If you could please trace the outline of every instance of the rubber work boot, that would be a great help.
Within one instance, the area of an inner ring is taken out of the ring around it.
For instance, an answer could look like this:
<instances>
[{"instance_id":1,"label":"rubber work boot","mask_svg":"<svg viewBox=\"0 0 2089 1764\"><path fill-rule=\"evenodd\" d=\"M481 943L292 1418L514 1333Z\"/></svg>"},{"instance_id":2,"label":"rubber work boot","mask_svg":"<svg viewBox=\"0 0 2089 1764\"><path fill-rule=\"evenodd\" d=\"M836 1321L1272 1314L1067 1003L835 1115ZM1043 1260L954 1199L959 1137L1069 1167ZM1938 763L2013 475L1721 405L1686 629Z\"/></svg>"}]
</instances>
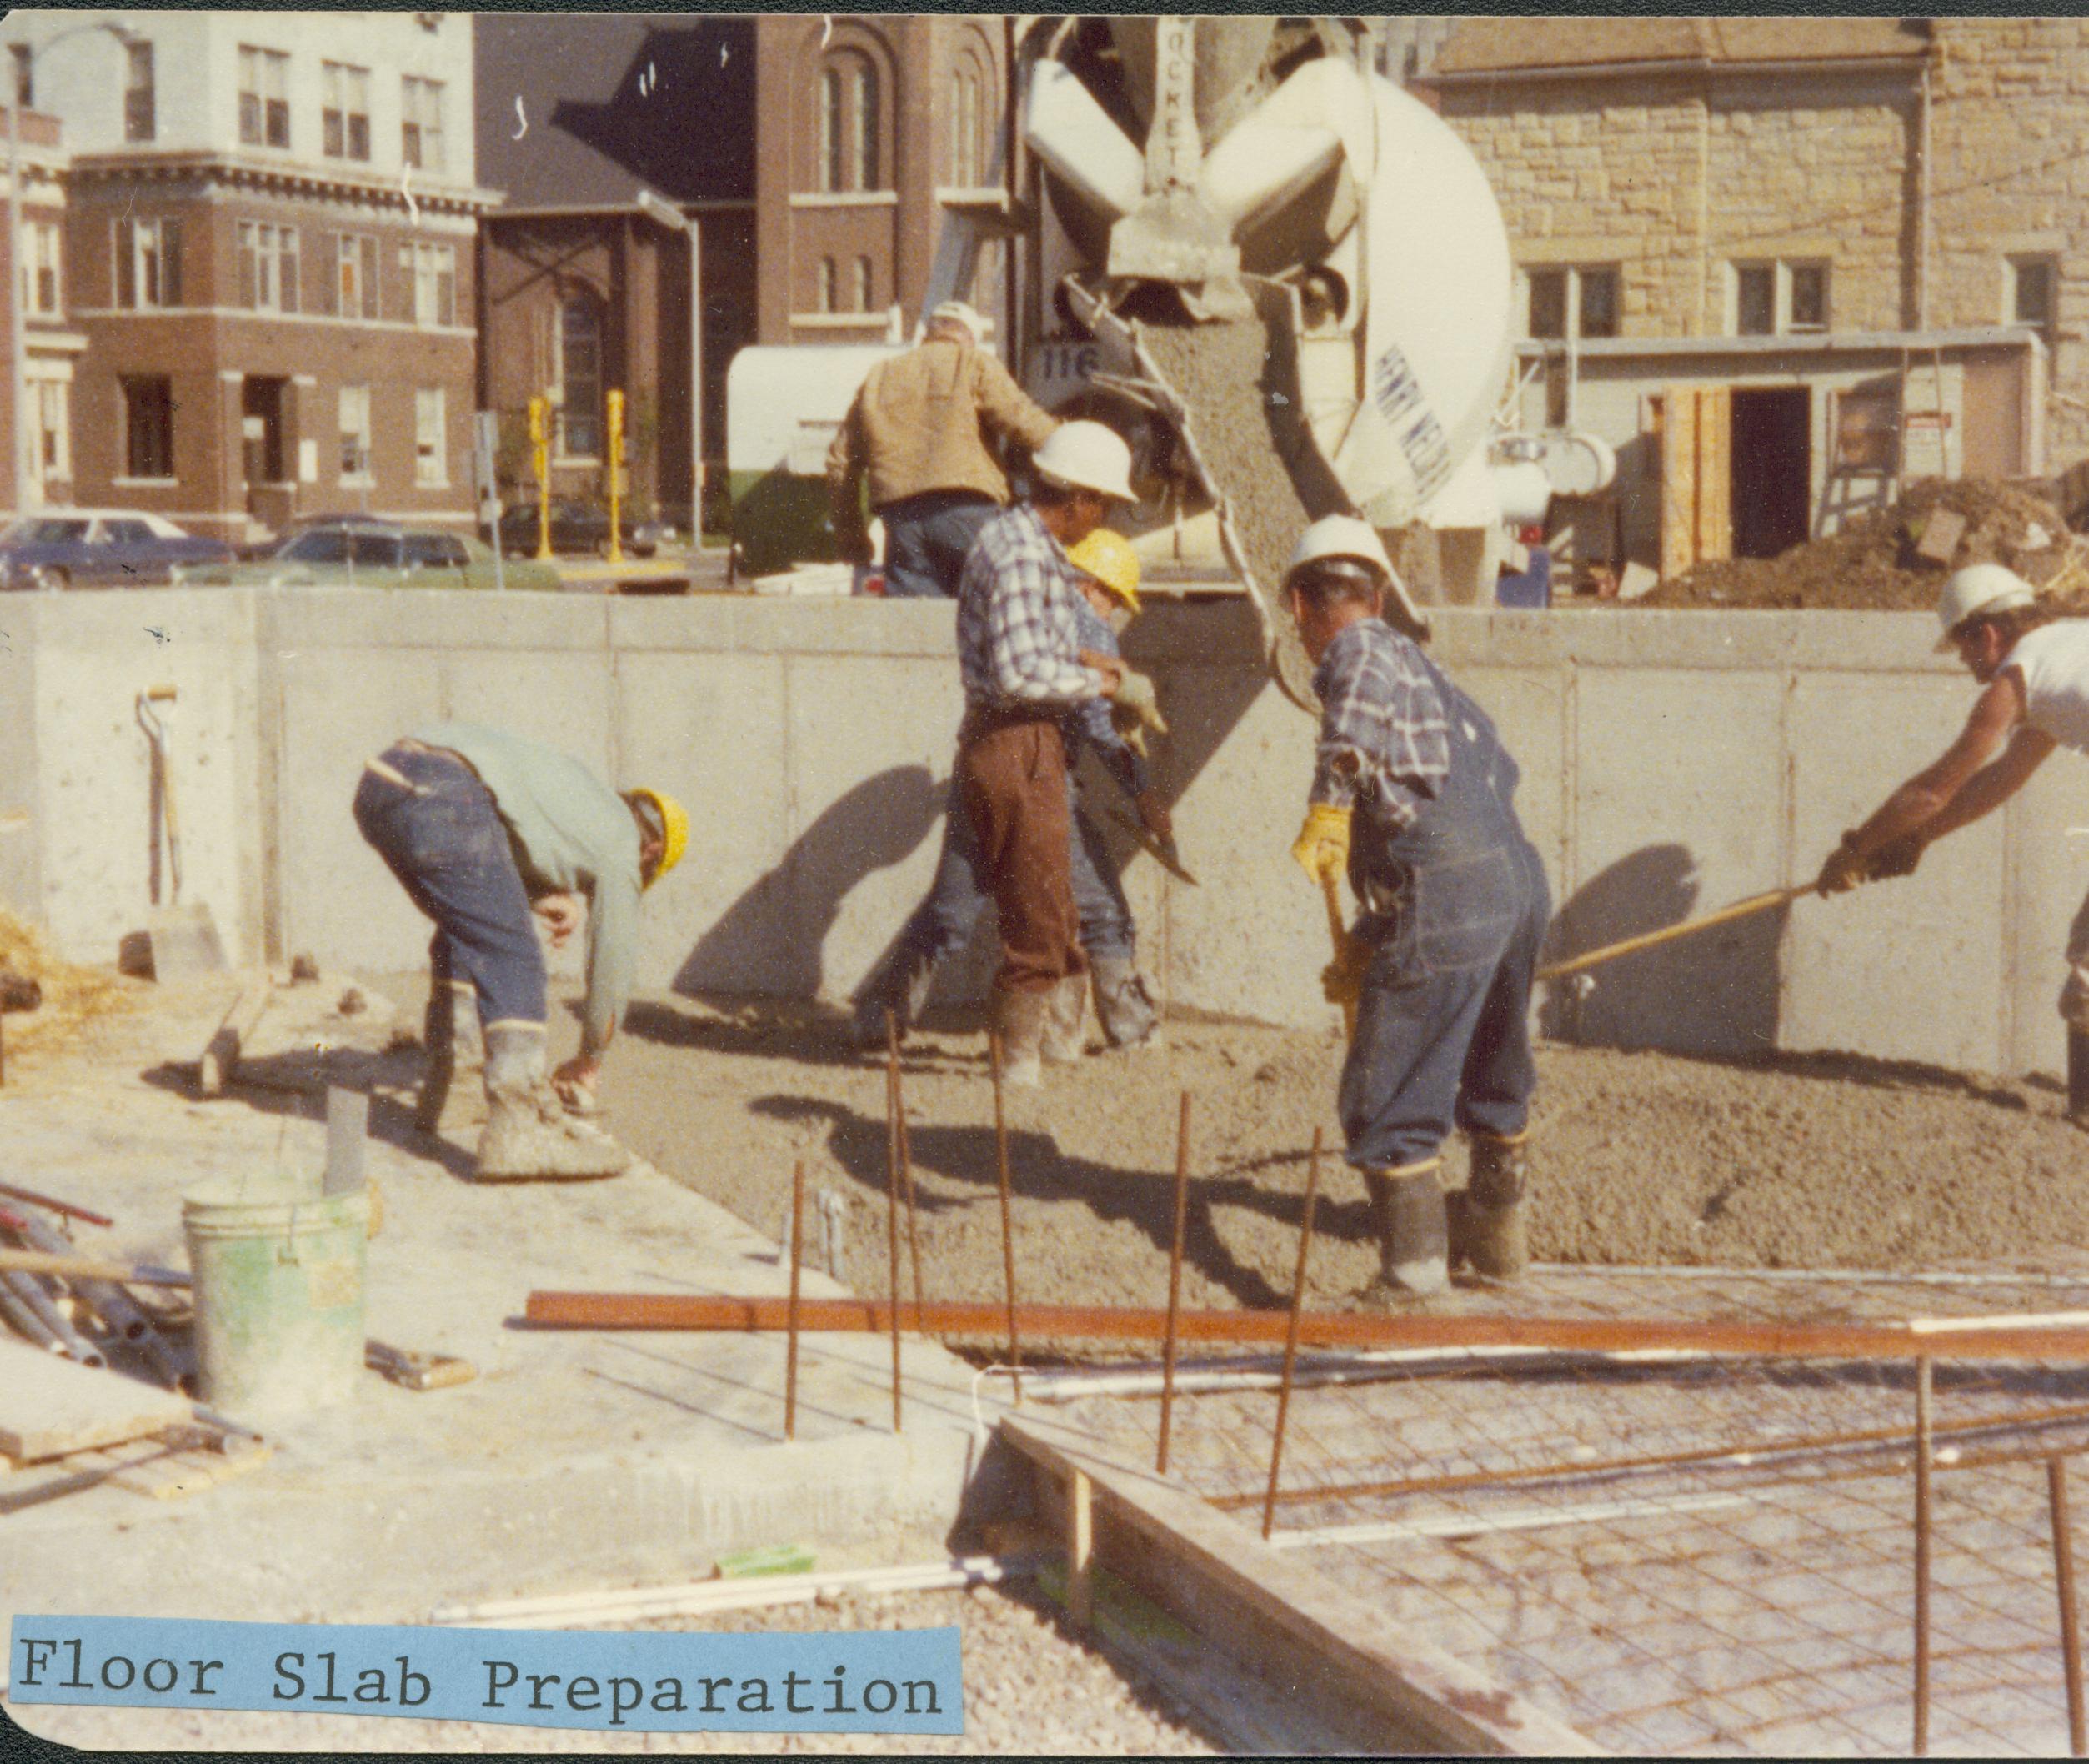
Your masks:
<instances>
[{"instance_id":1,"label":"rubber work boot","mask_svg":"<svg viewBox=\"0 0 2089 1764\"><path fill-rule=\"evenodd\" d=\"M630 1155L606 1134L567 1114L548 1080L543 1033L529 1030L496 1028L488 1033L485 1081L489 1116L478 1145L475 1179L481 1181L593 1179L620 1175L630 1164Z\"/></svg>"},{"instance_id":2,"label":"rubber work boot","mask_svg":"<svg viewBox=\"0 0 2089 1764\"><path fill-rule=\"evenodd\" d=\"M1040 1045L1052 997L1050 990L1034 990L1011 993L997 990L994 993L993 1022L1002 1044L1004 1083L1009 1086L1034 1088L1042 1085Z\"/></svg>"},{"instance_id":3,"label":"rubber work boot","mask_svg":"<svg viewBox=\"0 0 2089 1764\"><path fill-rule=\"evenodd\" d=\"M468 982L437 981L432 987L423 1026L427 1061L413 1120L418 1130L432 1136L438 1133L454 1078L461 1070L468 1077L483 1070L484 1056L474 989Z\"/></svg>"},{"instance_id":4,"label":"rubber work boot","mask_svg":"<svg viewBox=\"0 0 2089 1764\"><path fill-rule=\"evenodd\" d=\"M1527 1269L1529 1259L1521 1202L1527 1180L1527 1133L1505 1138L1477 1132L1470 1135L1471 1152L1470 1186L1460 1195L1450 1197L1450 1218L1452 1262L1469 1264L1474 1274L1489 1280L1510 1280L1520 1277Z\"/></svg>"},{"instance_id":5,"label":"rubber work boot","mask_svg":"<svg viewBox=\"0 0 2089 1764\"><path fill-rule=\"evenodd\" d=\"M1049 1001L1040 1047L1042 1060L1052 1064L1074 1064L1083 1059L1085 1050L1085 1017L1089 983L1086 973L1065 976L1045 995Z\"/></svg>"},{"instance_id":6,"label":"rubber work boot","mask_svg":"<svg viewBox=\"0 0 2089 1764\"><path fill-rule=\"evenodd\" d=\"M2076 1126L2089 1130L2089 1032L2070 1028L2067 1037L2067 1114L2069 1120Z\"/></svg>"},{"instance_id":7,"label":"rubber work boot","mask_svg":"<svg viewBox=\"0 0 2089 1764\"><path fill-rule=\"evenodd\" d=\"M1445 1200L1439 1181L1440 1158L1414 1164L1362 1171L1381 1256L1381 1270L1365 1295L1370 1301L1405 1303L1443 1293L1449 1289L1449 1242Z\"/></svg>"},{"instance_id":8,"label":"rubber work boot","mask_svg":"<svg viewBox=\"0 0 2089 1764\"><path fill-rule=\"evenodd\" d=\"M1157 1040L1160 1026L1158 1011L1134 963L1122 959L1095 959L1091 965L1096 1015L1110 1046L1125 1050L1152 1045Z\"/></svg>"}]
</instances>

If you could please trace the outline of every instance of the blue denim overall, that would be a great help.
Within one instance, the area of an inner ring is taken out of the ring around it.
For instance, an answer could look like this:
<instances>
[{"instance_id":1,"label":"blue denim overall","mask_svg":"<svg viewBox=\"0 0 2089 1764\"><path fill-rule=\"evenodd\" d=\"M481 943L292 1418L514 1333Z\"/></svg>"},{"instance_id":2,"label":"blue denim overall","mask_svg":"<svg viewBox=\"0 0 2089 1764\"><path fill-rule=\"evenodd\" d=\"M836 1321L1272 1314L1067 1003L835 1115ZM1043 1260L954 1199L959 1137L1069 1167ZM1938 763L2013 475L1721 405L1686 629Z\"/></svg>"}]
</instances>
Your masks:
<instances>
[{"instance_id":1,"label":"blue denim overall","mask_svg":"<svg viewBox=\"0 0 2089 1764\"><path fill-rule=\"evenodd\" d=\"M1352 1166L1381 1170L1430 1160L1454 1126L1506 1138L1523 1130L1535 1080L1526 1020L1533 974L1551 906L1539 854L1523 833L1512 804L1520 773L1485 713L1425 657L1423 661L1445 705L1450 768L1439 794L1405 829L1390 832L1366 796L1356 803L1348 874L1363 909L1353 933L1373 946L1358 1007L1355 1032L1340 1084L1339 1110Z\"/></svg>"}]
</instances>

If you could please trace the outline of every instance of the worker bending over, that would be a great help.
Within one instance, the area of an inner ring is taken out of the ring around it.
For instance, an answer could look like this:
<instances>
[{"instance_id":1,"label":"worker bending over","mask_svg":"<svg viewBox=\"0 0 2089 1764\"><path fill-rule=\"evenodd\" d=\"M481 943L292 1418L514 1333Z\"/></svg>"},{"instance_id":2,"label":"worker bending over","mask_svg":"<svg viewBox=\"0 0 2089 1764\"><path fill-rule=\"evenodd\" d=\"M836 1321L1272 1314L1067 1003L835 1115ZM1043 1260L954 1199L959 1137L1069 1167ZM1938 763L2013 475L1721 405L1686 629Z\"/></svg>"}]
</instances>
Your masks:
<instances>
[{"instance_id":1,"label":"worker bending over","mask_svg":"<svg viewBox=\"0 0 2089 1764\"><path fill-rule=\"evenodd\" d=\"M616 1031L633 984L641 892L676 864L688 844L688 818L678 804L655 790L614 793L581 763L552 748L491 728L448 722L403 739L368 763L353 805L358 825L420 910L434 922L426 1037L428 1060L416 1120L433 1133L455 1070L455 1000L468 989L483 1032L488 1118L477 1151L479 1180L615 1175L629 1163L619 1145L574 1115L592 1113L602 1056ZM543 920L553 945L564 945L585 914L588 926L587 985L580 1053L547 1075L547 972L532 917Z\"/></svg>"},{"instance_id":2,"label":"worker bending over","mask_svg":"<svg viewBox=\"0 0 2089 1764\"><path fill-rule=\"evenodd\" d=\"M1951 577L1939 600L1940 654L1954 649L1982 689L1957 737L1938 759L1901 784L1861 825L1846 834L1822 866L1816 885L1824 895L1844 891L1864 882L1912 874L1926 845L1996 809L2017 793L2057 745L2089 754L2089 623L2040 605L2031 584L2001 564L1981 563L1961 568ZM2066 949L2067 974L2057 1004L2067 1029L2068 1116L2076 1126L2089 1127L2089 899L2086 899L2071 926Z\"/></svg>"},{"instance_id":3,"label":"worker bending over","mask_svg":"<svg viewBox=\"0 0 2089 1764\"><path fill-rule=\"evenodd\" d=\"M1056 1051L1078 1043L1088 978L1070 882L1070 819L1062 718L1087 700L1125 694L1122 663L1080 646L1079 575L1066 553L1102 524L1112 501L1133 501L1129 449L1106 425L1080 420L1060 425L1036 451L1031 497L988 522L969 554L962 576L955 629L966 711L959 730L956 776L984 883L998 905L1002 953L993 989L993 1021L1006 1054L1005 1075L1011 1084L1037 1085L1048 1023Z\"/></svg>"},{"instance_id":4,"label":"worker bending over","mask_svg":"<svg viewBox=\"0 0 2089 1764\"><path fill-rule=\"evenodd\" d=\"M1009 484L994 449L999 443L1034 449L1058 426L981 345L986 322L964 303L949 300L931 311L919 345L871 368L831 443L826 464L832 522L842 558L854 564L869 563L871 550L863 508L866 478L869 505L885 529L884 582L888 596L954 596L968 551L981 529L1009 499Z\"/></svg>"},{"instance_id":5,"label":"worker bending over","mask_svg":"<svg viewBox=\"0 0 2089 1764\"><path fill-rule=\"evenodd\" d=\"M1137 706L1086 699L1061 726L1068 752L1070 882L1082 947L1088 957L1098 1020L1110 1046L1130 1049L1149 1044L1159 1030L1158 1013L1135 965L1135 925L1101 834L1085 807L1075 766L1082 747L1090 748L1157 839L1170 836L1170 816L1152 783L1145 751L1145 731L1165 732L1150 683L1127 669L1125 692L1140 697ZM883 1046L888 1012L903 1033L919 1015L940 959L966 944L987 904L970 826L954 779L940 858L931 888L856 1000L855 1036L859 1046ZM1127 540L1110 529L1099 528L1067 551L1083 600L1077 611L1077 646L1113 659L1119 655L1116 624L1139 611L1140 560ZM1045 1059L1076 1058L1082 1050L1077 1020L1071 1049L1062 1037L1049 1036L1040 1050Z\"/></svg>"},{"instance_id":6,"label":"worker bending over","mask_svg":"<svg viewBox=\"0 0 2089 1764\"><path fill-rule=\"evenodd\" d=\"M1404 629L1427 634L1372 528L1356 518L1332 515L1306 529L1284 579L1286 604L1316 669L1313 683L1323 708L1310 807L1292 855L1324 889L1345 869L1362 910L1344 950L1324 976L1330 1000L1356 1004L1354 1035L1340 1080L1339 1106L1349 1162L1363 1175L1382 1267L1370 1297L1404 1303L1444 1290L1455 1264L1490 1278L1512 1279L1528 1264L1522 1216L1529 1103L1536 1082L1526 1024L1534 968L1550 910L1542 866L1512 807L1519 772L1485 713L1382 615L1388 592ZM1441 1144L1455 1125L1470 1140L1470 1186L1448 1204L1439 1180Z\"/></svg>"}]
</instances>

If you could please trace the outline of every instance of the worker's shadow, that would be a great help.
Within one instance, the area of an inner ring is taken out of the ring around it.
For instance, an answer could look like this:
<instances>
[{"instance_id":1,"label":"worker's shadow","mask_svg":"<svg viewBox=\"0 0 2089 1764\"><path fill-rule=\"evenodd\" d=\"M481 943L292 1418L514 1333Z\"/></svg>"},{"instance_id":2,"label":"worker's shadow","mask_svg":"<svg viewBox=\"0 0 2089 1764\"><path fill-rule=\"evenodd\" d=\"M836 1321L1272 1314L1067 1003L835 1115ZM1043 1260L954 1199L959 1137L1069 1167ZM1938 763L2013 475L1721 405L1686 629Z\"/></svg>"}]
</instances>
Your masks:
<instances>
[{"instance_id":1,"label":"worker's shadow","mask_svg":"<svg viewBox=\"0 0 2089 1764\"><path fill-rule=\"evenodd\" d=\"M902 863L915 851L938 822L949 788L924 764L886 769L859 783L831 804L794 839L779 861L716 919L680 964L672 989L683 996L713 1002L758 995L808 998L819 995L824 978L824 945L849 892L873 872Z\"/></svg>"},{"instance_id":2,"label":"worker's shadow","mask_svg":"<svg viewBox=\"0 0 2089 1764\"><path fill-rule=\"evenodd\" d=\"M1776 1048L1781 1000L1779 947L1789 907L1781 906L1613 960L1543 985L1539 1026L1551 1039L1583 1045L1731 1057L1765 1055ZM1646 846L1600 872L1560 907L1545 942L1540 966L1672 925L1729 903L1702 900L1694 860L1684 845Z\"/></svg>"},{"instance_id":3,"label":"worker's shadow","mask_svg":"<svg viewBox=\"0 0 2089 1764\"><path fill-rule=\"evenodd\" d=\"M1064 1155L1048 1133L1014 1129L1008 1135L1010 1191L1016 1196L1085 1202L1096 1219L1106 1224L1123 1221L1146 1235L1165 1259L1173 1242L1174 1176L1172 1171L1112 1166ZM834 1162L872 1196L881 1200L888 1192L887 1131L884 1121L826 1100L777 1094L757 1099L749 1105L753 1113L799 1125L824 1120L829 1125L828 1152ZM1210 1196L1203 1184L1192 1185L1185 1231L1185 1260L1248 1309L1280 1307L1289 1301L1259 1273L1240 1264L1220 1237L1212 1221ZM910 1122L908 1148L912 1165L960 1182L992 1187L998 1181L994 1136L991 1128ZM954 1204L924 1197L917 1203L924 1211L945 1211Z\"/></svg>"}]
</instances>

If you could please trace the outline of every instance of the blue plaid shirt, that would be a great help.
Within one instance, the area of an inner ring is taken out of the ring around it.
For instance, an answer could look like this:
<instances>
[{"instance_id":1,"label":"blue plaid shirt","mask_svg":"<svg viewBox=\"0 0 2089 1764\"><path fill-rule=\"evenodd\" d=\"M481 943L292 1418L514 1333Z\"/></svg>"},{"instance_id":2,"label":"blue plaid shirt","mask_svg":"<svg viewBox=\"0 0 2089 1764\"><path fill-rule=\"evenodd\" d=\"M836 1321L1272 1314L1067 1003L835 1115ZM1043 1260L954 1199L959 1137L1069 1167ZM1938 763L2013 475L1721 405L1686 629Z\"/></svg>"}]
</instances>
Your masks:
<instances>
[{"instance_id":1,"label":"blue plaid shirt","mask_svg":"<svg viewBox=\"0 0 2089 1764\"><path fill-rule=\"evenodd\" d=\"M1008 709L1027 704L1040 707L1068 706L1099 696L1105 688L1101 675L1079 663L1079 610L1083 605L1075 571L1033 509L1020 504L993 518L982 528L967 557L959 582L956 629L962 682L968 708Z\"/></svg>"},{"instance_id":2,"label":"blue plaid shirt","mask_svg":"<svg viewBox=\"0 0 2089 1764\"><path fill-rule=\"evenodd\" d=\"M1435 799L1450 772L1446 707L1415 644L1375 617L1348 625L1329 644L1313 679L1324 709L1310 800L1340 807L1354 807L1359 801L1392 832L1404 829L1417 819L1424 799Z\"/></svg>"}]
</instances>

